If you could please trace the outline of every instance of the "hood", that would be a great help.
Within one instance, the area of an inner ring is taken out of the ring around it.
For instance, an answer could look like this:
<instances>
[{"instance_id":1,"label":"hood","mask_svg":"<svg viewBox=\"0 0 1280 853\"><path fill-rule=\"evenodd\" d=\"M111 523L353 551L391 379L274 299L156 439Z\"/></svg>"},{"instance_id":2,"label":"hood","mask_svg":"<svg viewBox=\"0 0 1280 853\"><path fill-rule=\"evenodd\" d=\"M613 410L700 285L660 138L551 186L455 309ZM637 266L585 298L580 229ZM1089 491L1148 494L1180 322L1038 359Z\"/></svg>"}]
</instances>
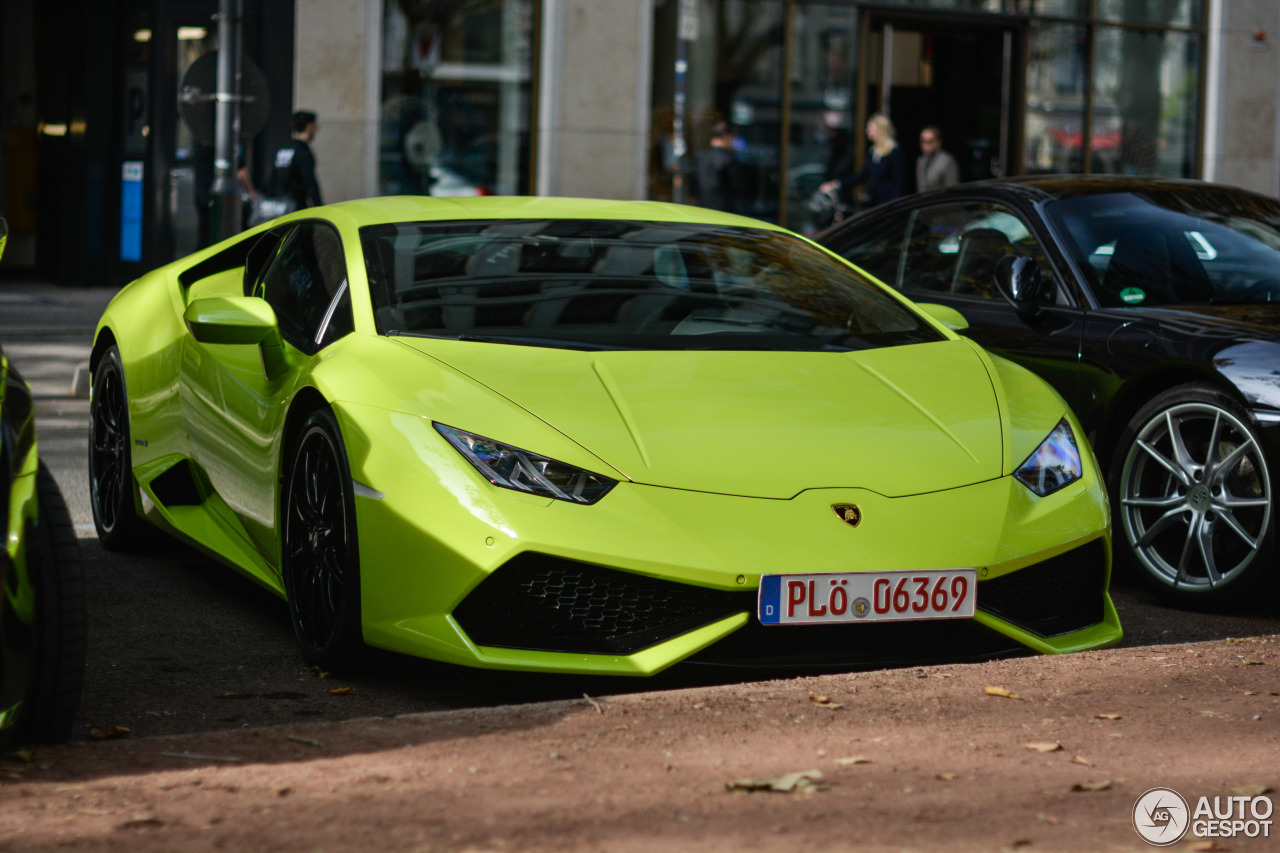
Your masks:
<instances>
[{"instance_id":1,"label":"hood","mask_svg":"<svg viewBox=\"0 0 1280 853\"><path fill-rule=\"evenodd\" d=\"M959 487L1000 476L1003 456L999 412L991 377L968 342L957 340L845 353L796 352L576 351L405 337L398 340L450 365L551 425L636 483L679 489L775 499L788 499L808 488L859 487L892 497ZM488 436L521 447L521 434ZM451 425L467 429L465 418Z\"/></svg>"}]
</instances>

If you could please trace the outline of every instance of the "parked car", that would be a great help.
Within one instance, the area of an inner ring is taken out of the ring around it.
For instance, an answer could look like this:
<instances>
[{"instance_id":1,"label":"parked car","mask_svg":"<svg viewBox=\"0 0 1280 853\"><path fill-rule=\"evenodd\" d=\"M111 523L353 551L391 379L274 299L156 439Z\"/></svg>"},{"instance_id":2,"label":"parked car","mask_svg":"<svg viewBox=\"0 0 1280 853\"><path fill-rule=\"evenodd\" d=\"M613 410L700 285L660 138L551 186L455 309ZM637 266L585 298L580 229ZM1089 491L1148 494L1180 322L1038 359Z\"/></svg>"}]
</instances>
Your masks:
<instances>
[{"instance_id":1,"label":"parked car","mask_svg":"<svg viewBox=\"0 0 1280 853\"><path fill-rule=\"evenodd\" d=\"M33 399L29 388L0 348L0 535L0 580L4 593L0 600L0 747L67 740L71 733L83 683L86 634L86 605L78 544L63 498L49 471L39 459L36 442ZM6 222L0 218L0 255L7 237Z\"/></svg>"},{"instance_id":2,"label":"parked car","mask_svg":"<svg viewBox=\"0 0 1280 853\"><path fill-rule=\"evenodd\" d=\"M645 675L686 659L759 664L947 659L1105 647L1122 636L1108 593L1110 553L1104 485L1063 398L1032 374L985 351L802 237L755 220L673 204L495 197L462 200L400 196L303 210L154 271L121 290L100 320L93 349L91 499L98 535L108 548L144 546L161 528L195 544L285 598L304 655L326 668L351 666L367 645L475 667Z\"/></svg>"},{"instance_id":3,"label":"parked car","mask_svg":"<svg viewBox=\"0 0 1280 853\"><path fill-rule=\"evenodd\" d=\"M1277 579L1275 497L1280 461L1280 202L1245 191L1201 182L1110 177L1042 177L974 183L910 197L863 213L816 236L820 242L913 299L944 303L964 315L971 339L1043 376L1071 403L1106 470L1121 558L1155 589L1183 606L1215 606L1247 595L1260 582Z\"/></svg>"}]
</instances>

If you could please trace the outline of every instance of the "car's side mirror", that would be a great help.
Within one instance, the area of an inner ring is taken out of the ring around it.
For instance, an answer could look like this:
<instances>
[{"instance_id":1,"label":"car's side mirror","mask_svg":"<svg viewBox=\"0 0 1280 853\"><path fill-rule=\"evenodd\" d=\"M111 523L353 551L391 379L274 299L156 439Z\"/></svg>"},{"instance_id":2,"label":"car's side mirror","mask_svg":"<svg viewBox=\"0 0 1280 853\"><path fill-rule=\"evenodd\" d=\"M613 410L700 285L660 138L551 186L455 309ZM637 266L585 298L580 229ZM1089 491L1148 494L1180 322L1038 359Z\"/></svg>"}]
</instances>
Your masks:
<instances>
[{"instance_id":1,"label":"car's side mirror","mask_svg":"<svg viewBox=\"0 0 1280 853\"><path fill-rule=\"evenodd\" d=\"M260 345L264 370L269 379L278 376L286 366L281 338L275 313L270 304L258 297L231 296L201 298L190 303L184 313L184 319L192 336L196 341L207 344Z\"/></svg>"},{"instance_id":2,"label":"car's side mirror","mask_svg":"<svg viewBox=\"0 0 1280 853\"><path fill-rule=\"evenodd\" d=\"M922 303L915 303L924 312L953 331L962 332L969 328L969 324L965 317L957 310L951 307L937 303Z\"/></svg>"},{"instance_id":3,"label":"car's side mirror","mask_svg":"<svg viewBox=\"0 0 1280 853\"><path fill-rule=\"evenodd\" d=\"M1038 264L1033 258L1019 255L1006 255L996 265L994 274L997 286L1002 295L1024 319L1034 316L1039 310L1045 296L1041 272Z\"/></svg>"}]
</instances>

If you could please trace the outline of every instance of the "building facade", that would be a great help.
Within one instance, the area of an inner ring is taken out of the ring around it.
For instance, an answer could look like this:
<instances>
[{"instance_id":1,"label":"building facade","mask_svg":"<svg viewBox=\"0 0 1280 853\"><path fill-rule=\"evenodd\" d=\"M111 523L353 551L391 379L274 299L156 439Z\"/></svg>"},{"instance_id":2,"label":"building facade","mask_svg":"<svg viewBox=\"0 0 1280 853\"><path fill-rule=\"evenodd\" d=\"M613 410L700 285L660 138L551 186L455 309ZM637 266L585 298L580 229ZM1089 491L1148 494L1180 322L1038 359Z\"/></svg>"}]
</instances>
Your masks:
<instances>
[{"instance_id":1,"label":"building facade","mask_svg":"<svg viewBox=\"0 0 1280 853\"><path fill-rule=\"evenodd\" d=\"M1120 173L1202 178L1280 195L1280 4L1267 0L471 0L240 0L254 111L241 136L241 164L258 184L269 179L272 151L288 139L290 111L305 108L321 116L314 147L325 201L404 193L449 196L489 193L699 201L691 167L718 120L731 123L744 177L736 202L738 210L803 231L812 227L807 201L824 178L859 166L867 150L862 128L873 113L888 114L910 161L924 126L937 126L967 181L999 174ZM189 93L216 46L218 0L127 0L38 4L32 0L0 0L6 67L18 69L0 83L5 131L0 191L14 236L5 262L65 281L82 281L93 272L113 286L198 246L207 234L207 131Z\"/></svg>"}]
</instances>

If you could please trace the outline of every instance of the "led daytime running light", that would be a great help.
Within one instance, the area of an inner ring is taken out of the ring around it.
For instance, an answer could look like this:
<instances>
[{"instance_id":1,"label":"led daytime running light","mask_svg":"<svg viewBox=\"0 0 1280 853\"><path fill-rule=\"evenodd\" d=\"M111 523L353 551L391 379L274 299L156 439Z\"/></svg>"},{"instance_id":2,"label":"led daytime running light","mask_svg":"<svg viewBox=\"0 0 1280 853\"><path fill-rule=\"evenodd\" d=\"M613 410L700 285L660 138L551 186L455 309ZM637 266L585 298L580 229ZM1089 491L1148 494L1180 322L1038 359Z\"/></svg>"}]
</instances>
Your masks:
<instances>
[{"instance_id":1,"label":"led daytime running light","mask_svg":"<svg viewBox=\"0 0 1280 853\"><path fill-rule=\"evenodd\" d=\"M496 486L578 504L594 504L606 495L618 481L564 463L477 435L434 422L435 428L487 479Z\"/></svg>"}]
</instances>

